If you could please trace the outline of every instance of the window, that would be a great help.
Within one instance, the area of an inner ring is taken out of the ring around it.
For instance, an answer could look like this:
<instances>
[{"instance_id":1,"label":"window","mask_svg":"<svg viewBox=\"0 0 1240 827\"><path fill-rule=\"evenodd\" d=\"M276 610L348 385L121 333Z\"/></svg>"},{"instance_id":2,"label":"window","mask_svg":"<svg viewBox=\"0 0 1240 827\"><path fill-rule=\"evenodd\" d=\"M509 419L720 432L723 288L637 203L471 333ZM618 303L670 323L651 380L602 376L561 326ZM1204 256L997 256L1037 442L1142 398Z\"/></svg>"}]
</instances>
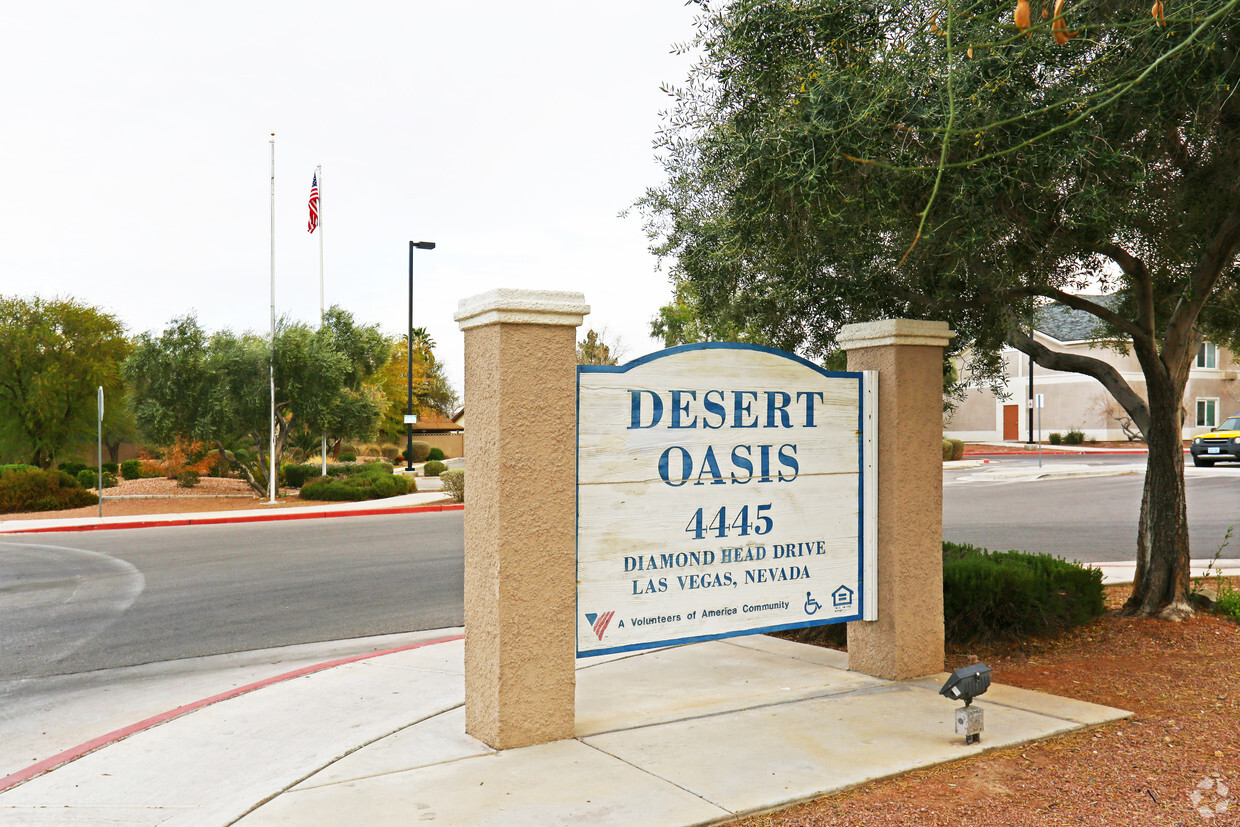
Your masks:
<instances>
[{"instance_id":1,"label":"window","mask_svg":"<svg viewBox=\"0 0 1240 827\"><path fill-rule=\"evenodd\" d=\"M1196 403L1197 419L1196 423L1197 427L1207 427L1214 428L1217 424L1217 406L1218 400L1214 398L1197 398Z\"/></svg>"},{"instance_id":2,"label":"window","mask_svg":"<svg viewBox=\"0 0 1240 827\"><path fill-rule=\"evenodd\" d=\"M1215 369L1217 366L1217 350L1215 345L1211 343L1203 343L1196 358L1195 367L1200 368Z\"/></svg>"}]
</instances>

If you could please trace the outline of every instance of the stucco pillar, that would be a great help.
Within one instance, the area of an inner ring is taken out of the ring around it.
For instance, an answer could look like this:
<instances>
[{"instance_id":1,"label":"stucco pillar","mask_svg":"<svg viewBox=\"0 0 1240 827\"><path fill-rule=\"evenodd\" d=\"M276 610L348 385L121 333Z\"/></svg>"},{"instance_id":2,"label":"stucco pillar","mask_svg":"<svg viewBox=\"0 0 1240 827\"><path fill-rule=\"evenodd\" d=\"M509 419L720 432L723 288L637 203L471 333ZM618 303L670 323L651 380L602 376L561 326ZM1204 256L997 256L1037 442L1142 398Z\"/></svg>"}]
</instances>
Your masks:
<instances>
[{"instance_id":1,"label":"stucco pillar","mask_svg":"<svg viewBox=\"0 0 1240 827\"><path fill-rule=\"evenodd\" d=\"M575 710L575 494L576 330L589 310L582 293L499 289L462 300L455 317L464 333L465 357L464 396L470 420L464 436L468 483L465 516L465 676L466 732L495 748L508 749L573 737Z\"/></svg>"},{"instance_id":2,"label":"stucco pillar","mask_svg":"<svg viewBox=\"0 0 1240 827\"><path fill-rule=\"evenodd\" d=\"M848 371L878 371L878 534L878 620L848 623L849 669L888 679L899 680L943 671L944 631L942 576L942 401L943 351L953 334L946 323L897 319L844 326L836 341L847 353Z\"/></svg>"}]
</instances>

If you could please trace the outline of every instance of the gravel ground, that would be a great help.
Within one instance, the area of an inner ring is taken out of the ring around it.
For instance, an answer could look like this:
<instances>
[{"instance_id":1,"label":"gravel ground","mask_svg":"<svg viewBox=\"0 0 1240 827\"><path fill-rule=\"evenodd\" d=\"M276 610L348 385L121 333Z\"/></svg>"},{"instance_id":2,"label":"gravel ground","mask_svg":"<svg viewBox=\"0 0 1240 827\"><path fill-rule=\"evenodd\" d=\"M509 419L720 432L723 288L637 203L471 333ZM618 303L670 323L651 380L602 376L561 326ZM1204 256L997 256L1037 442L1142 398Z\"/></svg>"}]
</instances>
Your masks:
<instances>
[{"instance_id":1,"label":"gravel ground","mask_svg":"<svg viewBox=\"0 0 1240 827\"><path fill-rule=\"evenodd\" d=\"M950 655L949 670L973 661L973 655L991 665L997 682L1132 710L1135 718L1092 730L935 767L782 810L733 822L744 827L790 827L794 825L995 825L1240 825L1240 623L1205 614L1181 623L1121 617L1115 612L1128 594L1129 586L1109 587L1107 615L1057 640L1034 641L1021 647L997 647Z\"/></svg>"}]
</instances>

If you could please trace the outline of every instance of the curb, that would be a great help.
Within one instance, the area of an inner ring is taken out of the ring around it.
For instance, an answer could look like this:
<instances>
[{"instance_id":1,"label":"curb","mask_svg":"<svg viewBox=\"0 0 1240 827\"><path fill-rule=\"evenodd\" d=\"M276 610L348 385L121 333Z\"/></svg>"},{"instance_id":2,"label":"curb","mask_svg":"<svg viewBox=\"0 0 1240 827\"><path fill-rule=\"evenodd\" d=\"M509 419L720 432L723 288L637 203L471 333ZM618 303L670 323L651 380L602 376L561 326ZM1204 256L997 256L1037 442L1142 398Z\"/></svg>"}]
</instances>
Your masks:
<instances>
[{"instance_id":1,"label":"curb","mask_svg":"<svg viewBox=\"0 0 1240 827\"><path fill-rule=\"evenodd\" d=\"M464 503L448 503L387 508L354 509L331 511L301 512L289 511L258 515L182 518L165 520L141 519L126 522L108 523L94 523L48 527L18 528L0 528L0 536L11 534L67 532L212 525L314 519L336 517L348 517L422 513L464 510Z\"/></svg>"},{"instance_id":2,"label":"curb","mask_svg":"<svg viewBox=\"0 0 1240 827\"><path fill-rule=\"evenodd\" d=\"M399 647L342 658L315 664L232 689L200 700L183 705L90 740L0 779L0 794L46 773L52 771L88 754L146 730L207 707L288 680L316 673L335 667L382 656L464 639L464 634L420 642Z\"/></svg>"}]
</instances>

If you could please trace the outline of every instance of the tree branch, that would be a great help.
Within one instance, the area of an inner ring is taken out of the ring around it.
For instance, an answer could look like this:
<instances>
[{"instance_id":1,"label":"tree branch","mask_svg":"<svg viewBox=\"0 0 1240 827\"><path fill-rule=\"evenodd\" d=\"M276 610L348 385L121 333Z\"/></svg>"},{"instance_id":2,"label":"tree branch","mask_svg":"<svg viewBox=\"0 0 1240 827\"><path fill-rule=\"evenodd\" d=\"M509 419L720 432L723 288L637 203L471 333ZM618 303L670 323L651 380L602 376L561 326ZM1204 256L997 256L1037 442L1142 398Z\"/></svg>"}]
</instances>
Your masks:
<instances>
[{"instance_id":1,"label":"tree branch","mask_svg":"<svg viewBox=\"0 0 1240 827\"><path fill-rule=\"evenodd\" d=\"M1092 377L1099 381L1115 399L1129 414L1142 433L1147 433L1149 424L1149 409L1146 403L1123 378L1115 367L1108 363L1093 357L1054 351L1037 342L1024 332L1013 330L1008 333L1008 341L1010 345L1033 358L1036 363L1047 369L1084 374Z\"/></svg>"},{"instance_id":2,"label":"tree branch","mask_svg":"<svg viewBox=\"0 0 1240 827\"><path fill-rule=\"evenodd\" d=\"M1154 340L1154 331L1155 319L1152 275L1144 261L1113 242L1109 242L1094 247L1095 251L1109 258L1121 267L1125 274L1129 276L1134 287L1138 306L1138 324L1145 332L1151 344Z\"/></svg>"},{"instance_id":3,"label":"tree branch","mask_svg":"<svg viewBox=\"0 0 1240 827\"><path fill-rule=\"evenodd\" d=\"M1180 365L1186 365L1189 347L1195 350L1198 343L1194 330L1197 320L1225 267L1232 262L1240 242L1240 203L1237 203L1224 218L1214 236L1207 245L1194 271L1188 296L1179 299L1170 317L1163 342L1162 357L1168 371L1175 377L1181 372Z\"/></svg>"}]
</instances>

